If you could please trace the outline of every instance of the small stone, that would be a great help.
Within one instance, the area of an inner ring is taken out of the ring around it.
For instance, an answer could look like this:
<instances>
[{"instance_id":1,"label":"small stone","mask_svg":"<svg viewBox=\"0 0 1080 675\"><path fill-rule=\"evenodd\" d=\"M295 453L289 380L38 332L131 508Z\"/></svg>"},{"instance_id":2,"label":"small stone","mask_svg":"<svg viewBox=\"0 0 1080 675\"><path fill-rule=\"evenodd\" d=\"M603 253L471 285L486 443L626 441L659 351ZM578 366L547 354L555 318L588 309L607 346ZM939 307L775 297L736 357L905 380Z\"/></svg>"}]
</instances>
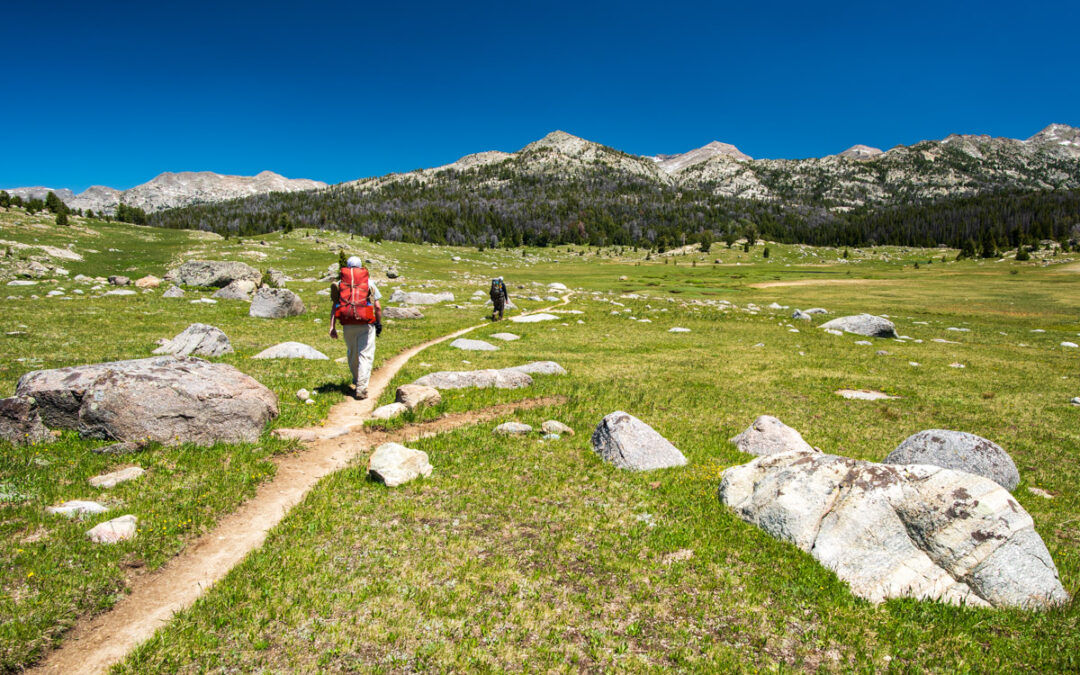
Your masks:
<instances>
[{"instance_id":1,"label":"small stone","mask_svg":"<svg viewBox=\"0 0 1080 675\"><path fill-rule=\"evenodd\" d=\"M491 338L500 340L505 341L512 341L519 340L520 336L511 333L501 332L490 335Z\"/></svg>"},{"instance_id":2,"label":"small stone","mask_svg":"<svg viewBox=\"0 0 1080 675\"><path fill-rule=\"evenodd\" d=\"M103 296L130 296L138 294L134 290L118 289L103 293Z\"/></svg>"},{"instance_id":3,"label":"small stone","mask_svg":"<svg viewBox=\"0 0 1080 675\"><path fill-rule=\"evenodd\" d=\"M89 479L89 484L94 487L104 488L106 489L114 487L121 483L136 479L144 475L145 470L140 467L134 466L94 477Z\"/></svg>"},{"instance_id":4,"label":"small stone","mask_svg":"<svg viewBox=\"0 0 1080 675\"><path fill-rule=\"evenodd\" d=\"M1073 342L1065 341L1064 341L1060 343L1060 346L1067 348L1078 348L1078 344Z\"/></svg>"},{"instance_id":5,"label":"small stone","mask_svg":"<svg viewBox=\"0 0 1080 675\"><path fill-rule=\"evenodd\" d=\"M533 429L530 425L514 422L507 422L497 426L493 429L493 433L499 435L522 435L530 433Z\"/></svg>"},{"instance_id":6,"label":"small stone","mask_svg":"<svg viewBox=\"0 0 1080 675\"><path fill-rule=\"evenodd\" d=\"M759 456L770 455L797 450L812 452L817 451L806 442L798 431L782 423L778 418L768 415L761 415L744 431L730 440L741 452Z\"/></svg>"},{"instance_id":7,"label":"small stone","mask_svg":"<svg viewBox=\"0 0 1080 675\"><path fill-rule=\"evenodd\" d=\"M113 275L108 277L108 284L116 286L124 286L128 285L132 282L129 277L120 275Z\"/></svg>"},{"instance_id":8,"label":"small stone","mask_svg":"<svg viewBox=\"0 0 1080 675\"><path fill-rule=\"evenodd\" d=\"M47 507L46 511L51 514L56 514L63 515L69 518L79 517L80 519L88 515L95 515L109 511L108 507L93 501L72 500L53 507Z\"/></svg>"},{"instance_id":9,"label":"small stone","mask_svg":"<svg viewBox=\"0 0 1080 675\"><path fill-rule=\"evenodd\" d=\"M687 333L691 332L691 329L683 327L674 327L668 330L669 333Z\"/></svg>"},{"instance_id":10,"label":"small stone","mask_svg":"<svg viewBox=\"0 0 1080 675\"><path fill-rule=\"evenodd\" d=\"M863 346L871 346L872 344L871 342L863 340L858 340L860 341L855 341L854 345L855 344Z\"/></svg>"},{"instance_id":11,"label":"small stone","mask_svg":"<svg viewBox=\"0 0 1080 675\"><path fill-rule=\"evenodd\" d=\"M93 542L110 544L134 538L137 532L137 517L129 514L99 524L85 533Z\"/></svg>"},{"instance_id":12,"label":"small stone","mask_svg":"<svg viewBox=\"0 0 1080 675\"><path fill-rule=\"evenodd\" d=\"M570 427L565 424L555 420L548 420L543 423L541 427L545 433L563 434L572 436L575 435L575 431Z\"/></svg>"},{"instance_id":13,"label":"small stone","mask_svg":"<svg viewBox=\"0 0 1080 675\"><path fill-rule=\"evenodd\" d=\"M409 410L405 404L398 402L394 402L375 409L371 414L371 419L378 420L387 420L398 416Z\"/></svg>"},{"instance_id":14,"label":"small stone","mask_svg":"<svg viewBox=\"0 0 1080 675\"><path fill-rule=\"evenodd\" d=\"M834 392L844 398L856 400L871 400L894 399L900 398L897 396L891 396L879 391L860 389L862 390L841 389Z\"/></svg>"},{"instance_id":15,"label":"small stone","mask_svg":"<svg viewBox=\"0 0 1080 675\"><path fill-rule=\"evenodd\" d=\"M885 350L878 350L875 355L882 356L887 356L891 353Z\"/></svg>"},{"instance_id":16,"label":"small stone","mask_svg":"<svg viewBox=\"0 0 1080 675\"><path fill-rule=\"evenodd\" d=\"M399 386L395 394L395 402L403 404L409 411L414 411L423 406L435 406L441 404L441 395L436 388L414 383Z\"/></svg>"},{"instance_id":17,"label":"small stone","mask_svg":"<svg viewBox=\"0 0 1080 675\"><path fill-rule=\"evenodd\" d=\"M181 298L185 296L184 290L179 287L174 285L164 292L162 295L163 298Z\"/></svg>"},{"instance_id":18,"label":"small stone","mask_svg":"<svg viewBox=\"0 0 1080 675\"><path fill-rule=\"evenodd\" d=\"M959 363L960 362L949 363L949 367L953 368L962 369L966 367L965 364Z\"/></svg>"},{"instance_id":19,"label":"small stone","mask_svg":"<svg viewBox=\"0 0 1080 675\"><path fill-rule=\"evenodd\" d=\"M329 360L329 357L315 349L305 344L296 342L285 342L266 349L251 358L258 359L275 359L282 358L297 359L320 360Z\"/></svg>"},{"instance_id":20,"label":"small stone","mask_svg":"<svg viewBox=\"0 0 1080 675\"><path fill-rule=\"evenodd\" d=\"M411 449L397 443L384 443L378 447L369 459L368 468L369 475L372 479L382 482L389 487L395 487L411 481L422 476L430 476L433 470L427 454L421 451Z\"/></svg>"},{"instance_id":21,"label":"small stone","mask_svg":"<svg viewBox=\"0 0 1080 675\"><path fill-rule=\"evenodd\" d=\"M459 338L451 342L450 346L459 349L469 351L495 351L500 349L496 346L481 340Z\"/></svg>"},{"instance_id":22,"label":"small stone","mask_svg":"<svg viewBox=\"0 0 1080 675\"><path fill-rule=\"evenodd\" d=\"M295 394L297 399L301 401L307 401L310 397L310 393L307 389L301 388Z\"/></svg>"},{"instance_id":23,"label":"small stone","mask_svg":"<svg viewBox=\"0 0 1080 675\"><path fill-rule=\"evenodd\" d=\"M161 284L161 280L155 276L151 275L147 275L135 281L135 286L142 289L156 288Z\"/></svg>"},{"instance_id":24,"label":"small stone","mask_svg":"<svg viewBox=\"0 0 1080 675\"><path fill-rule=\"evenodd\" d=\"M1047 491L1037 487L1030 487L1029 485L1028 490L1033 495L1041 497L1045 499L1053 499L1054 495Z\"/></svg>"}]
</instances>

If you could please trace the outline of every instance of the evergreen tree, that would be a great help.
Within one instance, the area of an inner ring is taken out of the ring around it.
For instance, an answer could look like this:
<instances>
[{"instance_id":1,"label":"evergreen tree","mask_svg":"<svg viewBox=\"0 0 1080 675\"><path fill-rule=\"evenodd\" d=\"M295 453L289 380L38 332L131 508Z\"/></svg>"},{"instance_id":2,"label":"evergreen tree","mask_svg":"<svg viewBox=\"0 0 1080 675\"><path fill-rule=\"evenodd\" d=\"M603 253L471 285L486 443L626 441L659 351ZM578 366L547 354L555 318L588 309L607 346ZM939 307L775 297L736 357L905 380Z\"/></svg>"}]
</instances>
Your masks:
<instances>
[{"instance_id":1,"label":"evergreen tree","mask_svg":"<svg viewBox=\"0 0 1080 675\"><path fill-rule=\"evenodd\" d=\"M32 215L36 214L39 211L43 210L45 206L43 201L37 198L28 200L25 204L25 207L28 213Z\"/></svg>"},{"instance_id":2,"label":"evergreen tree","mask_svg":"<svg viewBox=\"0 0 1080 675\"><path fill-rule=\"evenodd\" d=\"M59 210L56 216L56 225L61 226L69 226L68 213L66 208Z\"/></svg>"},{"instance_id":3,"label":"evergreen tree","mask_svg":"<svg viewBox=\"0 0 1080 675\"><path fill-rule=\"evenodd\" d=\"M765 246L763 250L763 258L768 259L770 255L770 250L768 246Z\"/></svg>"},{"instance_id":4,"label":"evergreen tree","mask_svg":"<svg viewBox=\"0 0 1080 675\"><path fill-rule=\"evenodd\" d=\"M45 199L45 206L48 211L55 214L58 214L65 209L65 205L53 191L49 191Z\"/></svg>"},{"instance_id":5,"label":"evergreen tree","mask_svg":"<svg viewBox=\"0 0 1080 675\"><path fill-rule=\"evenodd\" d=\"M7 208L11 205L11 198L10 194L5 191L0 190L0 207Z\"/></svg>"}]
</instances>

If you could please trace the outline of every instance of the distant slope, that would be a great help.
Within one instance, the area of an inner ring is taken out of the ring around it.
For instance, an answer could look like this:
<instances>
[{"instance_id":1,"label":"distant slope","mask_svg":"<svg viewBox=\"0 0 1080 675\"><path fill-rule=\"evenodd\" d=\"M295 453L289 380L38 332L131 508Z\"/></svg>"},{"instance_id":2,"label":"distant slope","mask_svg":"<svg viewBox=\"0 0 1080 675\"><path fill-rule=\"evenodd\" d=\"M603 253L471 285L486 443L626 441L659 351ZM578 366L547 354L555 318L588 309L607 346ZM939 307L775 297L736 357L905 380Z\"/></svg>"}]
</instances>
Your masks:
<instances>
[{"instance_id":1,"label":"distant slope","mask_svg":"<svg viewBox=\"0 0 1080 675\"><path fill-rule=\"evenodd\" d=\"M90 210L112 214L119 202L150 212L191 205L217 202L273 192L291 192L326 188L326 183L305 179L289 179L269 171L264 171L252 177L215 174L211 172L165 172L145 183L123 191L105 186L93 186L78 195L67 189L51 190L72 209ZM36 187L8 189L9 194L18 195L25 199L45 197L51 188Z\"/></svg>"}]
</instances>

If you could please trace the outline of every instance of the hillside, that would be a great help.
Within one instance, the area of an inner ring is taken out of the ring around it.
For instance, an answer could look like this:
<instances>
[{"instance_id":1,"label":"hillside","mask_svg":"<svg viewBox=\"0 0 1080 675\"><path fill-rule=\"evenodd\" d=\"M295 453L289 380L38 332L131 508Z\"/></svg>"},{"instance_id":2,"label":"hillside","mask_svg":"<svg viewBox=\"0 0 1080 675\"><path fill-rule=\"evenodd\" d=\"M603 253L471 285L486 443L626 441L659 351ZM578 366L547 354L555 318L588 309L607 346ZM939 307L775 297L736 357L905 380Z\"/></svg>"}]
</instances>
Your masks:
<instances>
[{"instance_id":1,"label":"hillside","mask_svg":"<svg viewBox=\"0 0 1080 675\"><path fill-rule=\"evenodd\" d=\"M775 240L819 244L896 243L906 245L957 244L992 227L996 239L1032 237L1061 239L1077 220L1075 189L1080 189L1080 129L1053 124L1027 140L953 135L943 140L896 147L884 152L859 144L837 155L800 160L753 160L732 145L716 142L680 155L640 157L557 131L515 153L489 152L470 155L446 166L354 181L318 191L255 196L235 201L171 210L154 215L152 225L252 234L294 225L348 231L395 240L477 245L583 243L661 247L702 239L721 239L729 229L740 232L750 226ZM1004 194L1003 204L1019 195L1034 212L1003 211L985 221L944 222L940 217L926 230L880 226L881 220L895 220L896 209L930 209L939 213L959 211L941 206L984 198L992 206ZM1047 226L1032 230L1027 223L1044 221ZM875 220L873 231L863 224Z\"/></svg>"},{"instance_id":2,"label":"hillside","mask_svg":"<svg viewBox=\"0 0 1080 675\"><path fill-rule=\"evenodd\" d=\"M147 182L126 190L118 190L107 186L95 185L78 194L66 189L53 189L45 187L12 188L5 191L24 200L43 199L52 190L70 209L112 214L120 203L149 212L198 204L211 203L273 192L290 192L326 188L326 183L307 179L290 179L269 171L264 171L254 176L225 175L205 171L201 172L165 172Z\"/></svg>"}]
</instances>

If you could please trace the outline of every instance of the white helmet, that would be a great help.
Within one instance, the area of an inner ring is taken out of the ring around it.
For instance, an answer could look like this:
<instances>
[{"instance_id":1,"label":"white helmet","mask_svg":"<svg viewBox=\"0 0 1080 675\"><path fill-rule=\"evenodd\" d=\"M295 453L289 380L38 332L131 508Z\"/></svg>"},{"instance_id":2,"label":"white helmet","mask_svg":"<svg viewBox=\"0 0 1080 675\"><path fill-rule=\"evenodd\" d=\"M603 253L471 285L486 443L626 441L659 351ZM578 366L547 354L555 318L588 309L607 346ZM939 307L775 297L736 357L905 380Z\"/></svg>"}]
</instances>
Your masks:
<instances>
[{"instance_id":1,"label":"white helmet","mask_svg":"<svg viewBox=\"0 0 1080 675\"><path fill-rule=\"evenodd\" d=\"M347 259L346 264L347 268L359 268L363 267L363 262L361 258L357 256L352 256Z\"/></svg>"}]
</instances>

